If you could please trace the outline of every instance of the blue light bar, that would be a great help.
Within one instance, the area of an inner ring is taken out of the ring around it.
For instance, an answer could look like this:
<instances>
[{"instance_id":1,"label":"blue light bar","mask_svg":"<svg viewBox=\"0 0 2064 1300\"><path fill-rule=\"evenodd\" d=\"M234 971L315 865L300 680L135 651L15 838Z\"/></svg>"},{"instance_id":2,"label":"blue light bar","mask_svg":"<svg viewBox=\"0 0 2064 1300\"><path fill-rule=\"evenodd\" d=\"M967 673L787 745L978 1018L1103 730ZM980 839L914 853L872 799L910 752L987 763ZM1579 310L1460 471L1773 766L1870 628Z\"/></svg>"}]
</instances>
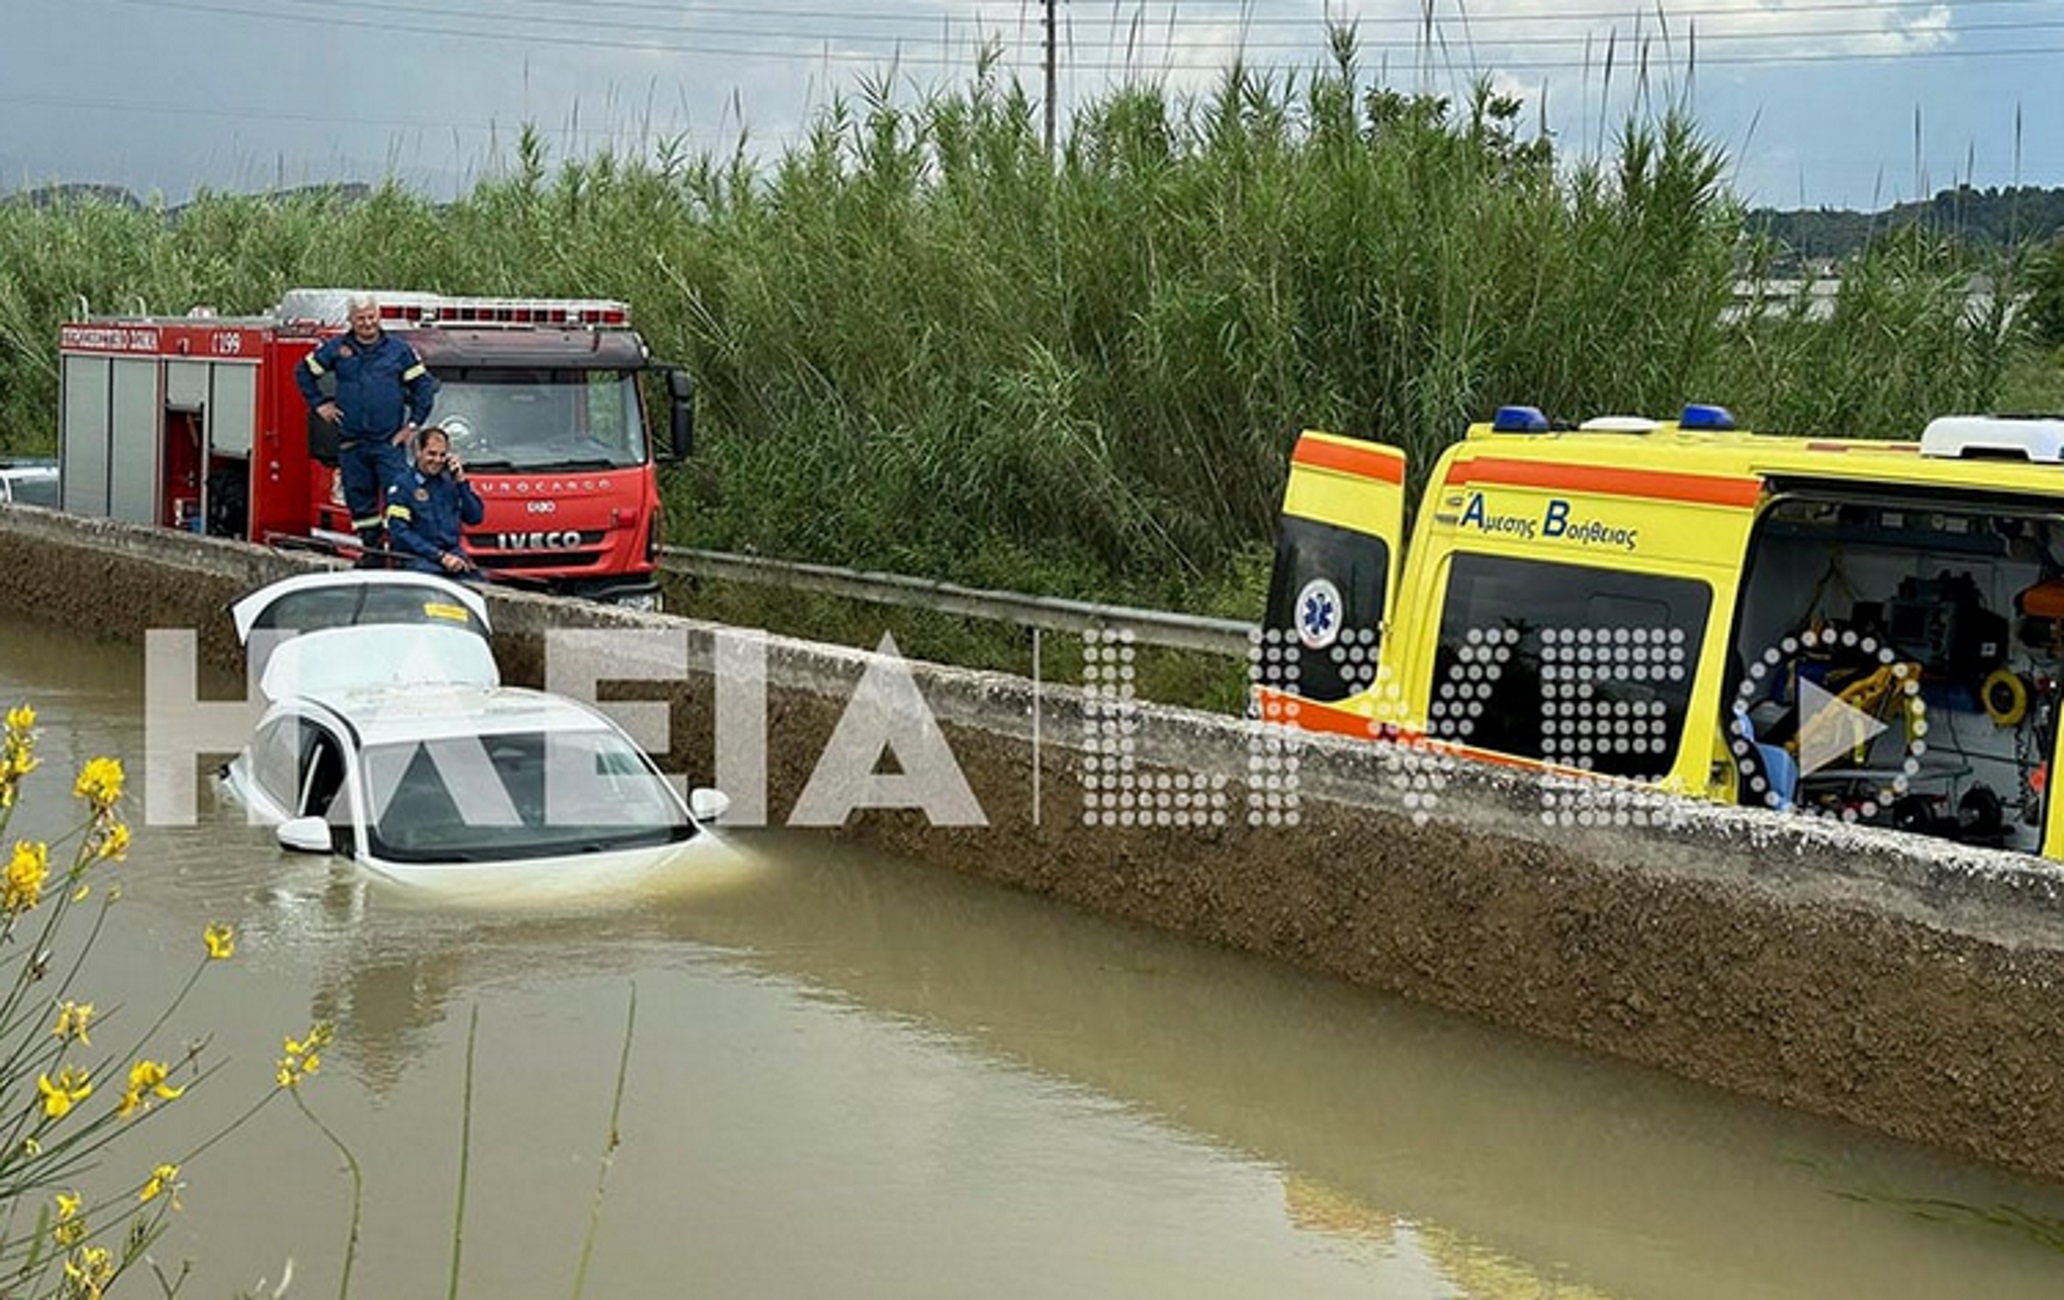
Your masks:
<instances>
[{"instance_id":1,"label":"blue light bar","mask_svg":"<svg viewBox=\"0 0 2064 1300\"><path fill-rule=\"evenodd\" d=\"M1710 404L1690 403L1685 406L1678 422L1680 428L1686 430L1715 431L1731 431L1736 428L1735 419L1725 407Z\"/></svg>"},{"instance_id":2,"label":"blue light bar","mask_svg":"<svg viewBox=\"0 0 2064 1300\"><path fill-rule=\"evenodd\" d=\"M1515 433L1545 433L1550 431L1550 424L1546 416L1537 407L1522 405L1506 405L1497 409L1492 425L1493 431Z\"/></svg>"}]
</instances>

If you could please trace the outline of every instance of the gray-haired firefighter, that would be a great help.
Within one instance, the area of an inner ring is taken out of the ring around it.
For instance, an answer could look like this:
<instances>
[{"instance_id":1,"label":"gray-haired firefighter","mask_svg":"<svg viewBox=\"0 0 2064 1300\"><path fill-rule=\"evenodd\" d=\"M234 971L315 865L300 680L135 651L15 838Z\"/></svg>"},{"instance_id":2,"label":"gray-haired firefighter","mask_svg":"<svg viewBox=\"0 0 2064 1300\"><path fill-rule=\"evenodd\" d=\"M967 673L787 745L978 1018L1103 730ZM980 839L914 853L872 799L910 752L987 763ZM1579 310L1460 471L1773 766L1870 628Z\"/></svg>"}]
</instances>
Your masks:
<instances>
[{"instance_id":1,"label":"gray-haired firefighter","mask_svg":"<svg viewBox=\"0 0 2064 1300\"><path fill-rule=\"evenodd\" d=\"M353 294L348 301L349 331L323 342L295 372L296 383L315 416L338 428L338 465L354 532L363 547L375 552L382 548L382 490L409 470L406 444L430 415L438 384L408 342L381 329L379 304L372 294ZM334 396L324 396L319 382L326 376L335 376Z\"/></svg>"}]
</instances>

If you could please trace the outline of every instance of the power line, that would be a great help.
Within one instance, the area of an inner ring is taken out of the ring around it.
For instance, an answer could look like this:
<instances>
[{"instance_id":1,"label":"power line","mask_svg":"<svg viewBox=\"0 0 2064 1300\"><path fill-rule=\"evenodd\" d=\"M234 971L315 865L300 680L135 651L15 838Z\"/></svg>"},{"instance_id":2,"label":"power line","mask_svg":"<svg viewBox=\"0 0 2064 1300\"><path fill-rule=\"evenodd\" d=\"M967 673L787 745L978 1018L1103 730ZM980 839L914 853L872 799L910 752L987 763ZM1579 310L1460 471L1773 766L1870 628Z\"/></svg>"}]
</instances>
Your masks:
<instances>
[{"instance_id":1,"label":"power line","mask_svg":"<svg viewBox=\"0 0 2064 1300\"><path fill-rule=\"evenodd\" d=\"M836 50L832 47L801 47L802 41L866 41L860 33L813 33L794 38L755 29L709 29L717 37L774 37L788 41L787 47L741 47L517 33L503 29L439 27L344 17L335 11L305 14L273 8L247 8L203 0L100 0L106 4L133 4L161 12L171 10L353 29L438 35L594 50L632 50L731 58L856 62L899 62L921 66L959 66L967 60L929 51L932 37L912 37L912 48L898 40L889 50ZM1725 54L1713 51L1714 44L1773 39L1846 39L1891 36L1881 29L1822 29L1808 33L1745 33L1700 37L1708 52L1699 58L1700 64L1817 64L1821 62L1883 62L1905 58L2031 58L2059 53L2056 47L1971 50L1967 47L1802 54ZM1319 50L1321 40L1309 41L1161 41L1151 46L1147 58L1125 62L1071 62L1072 72L1136 72L1156 58L1184 54L1241 54L1255 50ZM597 19L521 19L526 23L554 23L592 29L605 26L664 35L683 35L705 30L610 22ZM1507 70L1570 70L1598 65L1596 58L1512 60L1491 59L1490 66ZM1481 43L1495 47L1596 43L1603 35L1511 37ZM2032 31L2064 28L2064 19L2002 25L1971 25L1962 31ZM350 11L422 12L416 6L359 0ZM496 19L488 10L448 10L454 19ZM1015 40L1028 52L1038 49L1038 36ZM1295 66L1249 63L1252 69L1301 70ZM1418 41L1390 45L1420 51ZM990 37L981 43L1012 43L1004 37ZM2030 0L1978 0L1998 4Z\"/></svg>"},{"instance_id":2,"label":"power line","mask_svg":"<svg viewBox=\"0 0 2064 1300\"><path fill-rule=\"evenodd\" d=\"M881 62L885 57L920 66L958 66L963 59L928 50L941 37L924 33L895 38L890 49L833 49L818 42L891 40L888 36L824 30L793 37L759 28L618 22L592 16L517 18L521 23L648 33L657 37L709 34L721 40L770 36L784 45L751 47L683 45L675 41L630 41L509 31L505 25L492 29L427 25L344 16L331 9L308 14L284 11L282 0L263 10L203 0L101 0L106 3L314 25L467 38L533 45L695 53L718 57ZM1813 54L1742 55L1709 54L1701 61L1729 65L1758 63L1812 63L1843 59L1879 61L1911 57L1997 57L2055 52L2020 49L2007 50L1934 47L1930 49L1833 51ZM1165 39L1148 46L1150 55L1233 53L1323 48L1317 34L1310 39L1281 41ZM1873 39L1906 34L1877 27L1771 32L1683 34L1708 48L1748 41ZM356 0L349 13L380 12L507 24L507 13L475 9L443 9L425 13L421 6ZM1514 36L1474 42L1494 48L1576 46L1618 33ZM2064 29L2064 18L1965 25L1957 33L2011 33ZM1491 59L1495 67L1533 70L1589 67L1595 60L1574 58L1555 61ZM1846 0L1829 0L1825 4L1788 7L1784 13L1888 8ZM1013 39L992 31L979 42L1039 50L1042 38L1030 33ZM1077 62L1071 70L1095 72L1136 71L1142 62ZM756 16L835 17L821 11L754 11ZM1421 40L1375 43L1375 49L1420 50ZM2056 0L1970 0L1974 3L2054 4ZM1552 16L1515 15L1502 21L1546 20ZM1729 9L1692 12L1746 14L1753 10ZM617 0L614 8L651 7ZM1552 18L1565 22L1579 16L1565 13ZM1646 35L1650 41L1664 38L1659 29Z\"/></svg>"},{"instance_id":3,"label":"power line","mask_svg":"<svg viewBox=\"0 0 2064 1300\"><path fill-rule=\"evenodd\" d=\"M1706 5L1660 8L1631 3L1619 9L1500 14L1493 20L1469 16L1461 3L1446 21L1507 24L1615 22L1636 19L1674 22L1680 19L1785 18L1803 14L1850 12L1934 11L1943 8L1942 0L1814 0L1773 9L1760 4ZM649 0L594 0L578 7L584 12L611 10L820 21L937 23L944 19L964 22L994 13L1009 24L1027 25L1026 6L1019 0L1008 0L951 14L943 9L895 11L877 7L863 11L717 5ZM1121 0L1114 13L1164 8L1176 15L1220 5L1246 11L1252 0ZM1241 12L1237 20L1245 27L1313 26L1326 20L1323 15L1268 15ZM1422 11L1405 14L1354 15L1346 25L1423 27L1427 20ZM2056 6L2059 0L1958 0L1958 8ZM511 4L569 8L568 0L507 0ZM426 6L414 6L410 12L425 13Z\"/></svg>"},{"instance_id":4,"label":"power line","mask_svg":"<svg viewBox=\"0 0 2064 1300\"><path fill-rule=\"evenodd\" d=\"M814 33L801 38L744 29L715 29L719 37L775 37L787 43L770 47L743 47L524 33L466 27L439 27L344 17L336 12L301 14L274 8L249 8L205 0L100 0L105 4L134 4L160 12L167 10L333 27L563 47L762 60L806 60L810 62L862 62L957 68L973 60L933 50L931 39L914 39L909 48L899 40L874 50L841 50L829 41L875 39L851 33ZM1734 37L1702 37L1703 51L1691 66L1758 66L1911 60L1995 60L1999 58L2048 58L2064 52L2058 45L2003 47L1928 47L1924 50L1830 50L1776 54L1729 54L1712 50L1715 43L1765 39L1798 39L1801 33L1748 33ZM1304 43L1246 43L1242 41L1165 41L1149 47L1146 56L1124 60L1072 60L1070 71L1139 74L1160 64L1160 70L1172 70L1179 56L1305 47ZM1554 70L1595 70L1603 61L1592 49L1603 35L1580 37L1510 37L1487 45L1585 45L1585 55L1566 58L1489 58L1485 69L1548 73ZM1308 64L1242 58L1246 70L1268 74L1301 74ZM1803 33L1820 40L1841 37L1883 37L1875 28ZM2064 20L2014 25L1985 25L1989 32L2064 28ZM1375 53L1423 51L1425 46L1416 39L1375 46ZM359 0L352 10L420 10L371 0ZM464 10L457 17L492 18L486 10ZM1036 51L1036 38L1020 42L1025 53ZM1316 37L1309 43L1316 63L1321 45ZM602 21L575 21L588 30ZM1999 4L2030 0L1974 0ZM664 31L633 24L640 31ZM992 42L970 40L970 47ZM665 29L671 36L682 29Z\"/></svg>"}]
</instances>

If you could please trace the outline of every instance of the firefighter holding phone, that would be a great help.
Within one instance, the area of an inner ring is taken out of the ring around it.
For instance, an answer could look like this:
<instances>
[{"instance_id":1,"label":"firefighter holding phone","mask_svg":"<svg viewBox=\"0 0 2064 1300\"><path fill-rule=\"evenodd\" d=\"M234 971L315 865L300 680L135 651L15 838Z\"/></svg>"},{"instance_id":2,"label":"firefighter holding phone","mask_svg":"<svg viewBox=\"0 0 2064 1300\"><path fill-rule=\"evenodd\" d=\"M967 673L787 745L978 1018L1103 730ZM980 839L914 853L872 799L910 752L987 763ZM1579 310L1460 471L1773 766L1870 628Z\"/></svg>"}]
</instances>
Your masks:
<instances>
[{"instance_id":1,"label":"firefighter holding phone","mask_svg":"<svg viewBox=\"0 0 2064 1300\"><path fill-rule=\"evenodd\" d=\"M387 487L386 522L390 544L405 569L478 580L479 569L464 552L461 527L479 525L484 517L484 505L467 478L463 463L450 449L448 434L435 425L422 429L415 438L415 464Z\"/></svg>"}]
</instances>

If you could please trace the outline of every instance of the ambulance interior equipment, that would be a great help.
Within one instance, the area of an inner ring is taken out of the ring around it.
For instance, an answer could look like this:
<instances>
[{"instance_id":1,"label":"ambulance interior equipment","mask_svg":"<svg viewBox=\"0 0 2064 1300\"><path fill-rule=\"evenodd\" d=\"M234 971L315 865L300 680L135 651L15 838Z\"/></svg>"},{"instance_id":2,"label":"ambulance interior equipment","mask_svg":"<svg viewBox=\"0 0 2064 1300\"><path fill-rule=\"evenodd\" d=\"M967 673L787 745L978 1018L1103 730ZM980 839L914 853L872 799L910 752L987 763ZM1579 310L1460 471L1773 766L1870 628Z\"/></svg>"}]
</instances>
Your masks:
<instances>
[{"instance_id":1,"label":"ambulance interior equipment","mask_svg":"<svg viewBox=\"0 0 2064 1300\"><path fill-rule=\"evenodd\" d=\"M1915 488L1908 497L1836 482L1782 487L1762 512L1751 540L1734 641L1737 680L1727 685L1734 722L1768 759L1771 746L1784 749L1797 767L1765 761L1759 780L1743 782L1742 801L1789 806L1966 842L2035 851L2039 846L2064 656L2064 512L2043 510L2040 502L1980 501ZM1837 719L1846 731L1812 733L1815 719Z\"/></svg>"}]
</instances>

